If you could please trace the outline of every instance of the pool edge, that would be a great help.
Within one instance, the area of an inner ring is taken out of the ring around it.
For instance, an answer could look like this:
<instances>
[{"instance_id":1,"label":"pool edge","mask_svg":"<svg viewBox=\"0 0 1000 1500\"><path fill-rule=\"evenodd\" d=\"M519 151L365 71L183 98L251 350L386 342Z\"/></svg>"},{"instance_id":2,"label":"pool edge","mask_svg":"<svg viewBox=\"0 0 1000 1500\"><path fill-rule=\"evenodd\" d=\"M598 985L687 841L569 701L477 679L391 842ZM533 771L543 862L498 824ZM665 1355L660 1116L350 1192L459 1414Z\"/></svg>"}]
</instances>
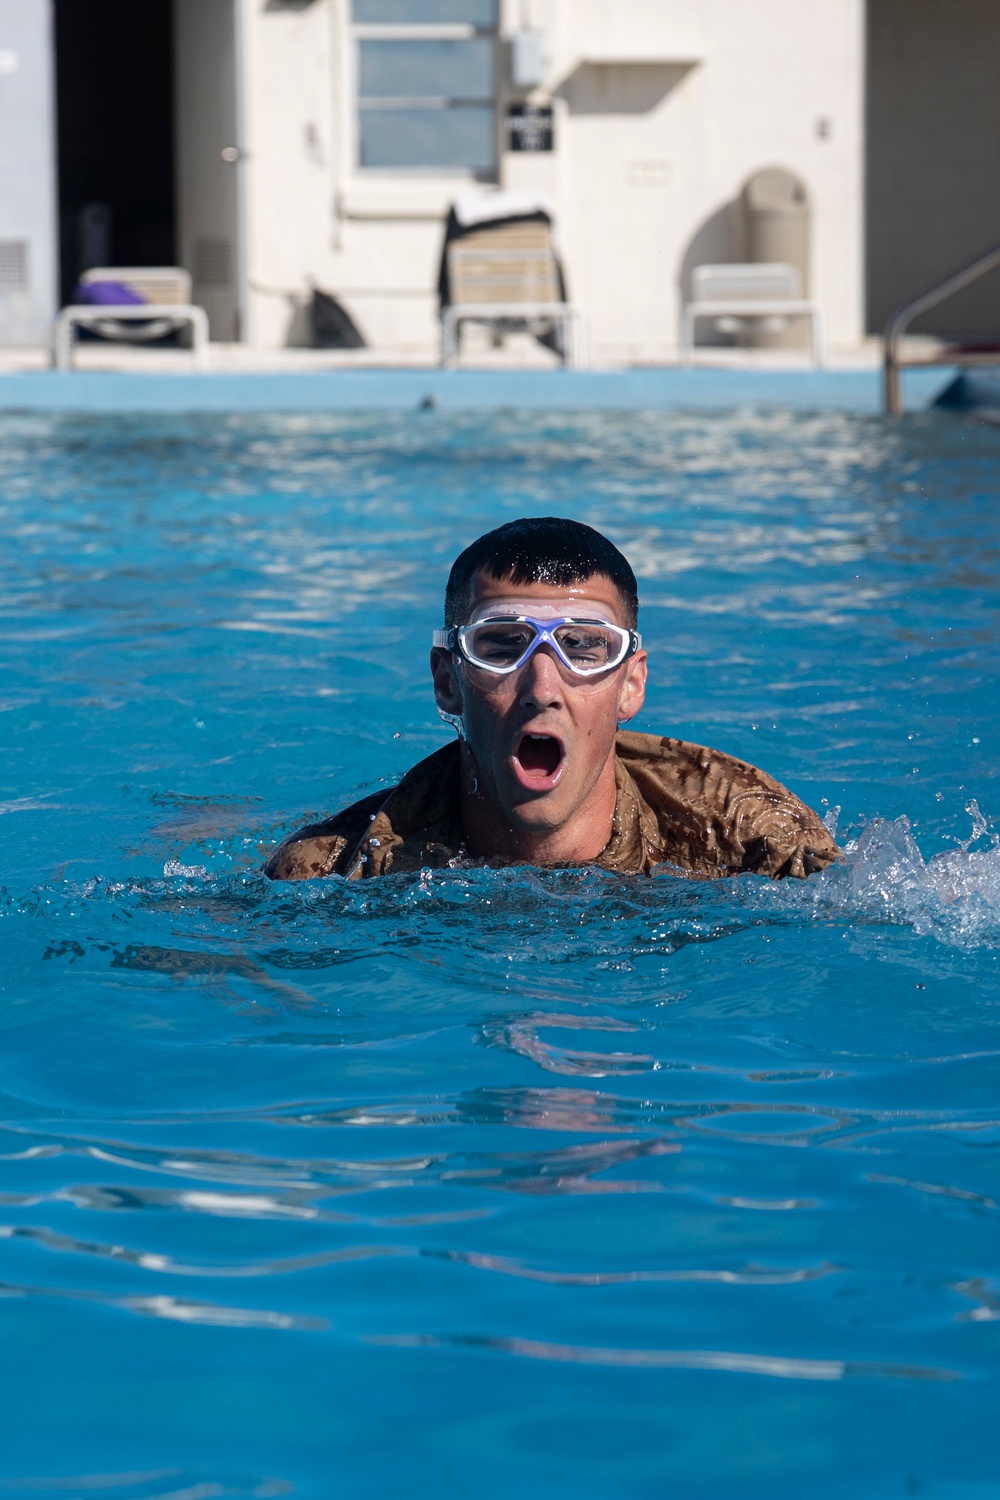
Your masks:
<instances>
[{"instance_id":1,"label":"pool edge","mask_svg":"<svg viewBox=\"0 0 1000 1500\"><path fill-rule=\"evenodd\" d=\"M778 371L663 368L619 371L340 370L303 372L217 373L33 372L0 375L0 410L7 412L97 413L293 412L401 410L430 406L444 410L534 409L545 410L725 410L749 406L876 414L880 411L881 375L877 369ZM949 366L905 373L905 395L908 410L927 408L944 391L957 373Z\"/></svg>"}]
</instances>

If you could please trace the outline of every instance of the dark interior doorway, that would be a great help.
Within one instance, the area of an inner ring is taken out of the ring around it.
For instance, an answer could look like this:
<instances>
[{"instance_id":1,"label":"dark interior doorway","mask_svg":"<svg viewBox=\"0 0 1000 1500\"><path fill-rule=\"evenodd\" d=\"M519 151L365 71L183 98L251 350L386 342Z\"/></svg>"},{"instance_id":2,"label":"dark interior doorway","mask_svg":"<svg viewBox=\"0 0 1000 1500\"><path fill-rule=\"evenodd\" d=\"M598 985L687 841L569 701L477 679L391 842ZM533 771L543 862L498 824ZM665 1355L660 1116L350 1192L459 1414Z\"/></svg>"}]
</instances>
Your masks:
<instances>
[{"instance_id":1,"label":"dark interior doorway","mask_svg":"<svg viewBox=\"0 0 1000 1500\"><path fill-rule=\"evenodd\" d=\"M68 302L81 272L94 265L173 265L176 257L171 0L55 0L61 295Z\"/></svg>"},{"instance_id":2,"label":"dark interior doorway","mask_svg":"<svg viewBox=\"0 0 1000 1500\"><path fill-rule=\"evenodd\" d=\"M1000 241L1000 6L996 0L868 0L867 206L868 330L877 334L897 307ZM918 319L911 330L993 341L1000 337L1000 272L994 272Z\"/></svg>"}]
</instances>

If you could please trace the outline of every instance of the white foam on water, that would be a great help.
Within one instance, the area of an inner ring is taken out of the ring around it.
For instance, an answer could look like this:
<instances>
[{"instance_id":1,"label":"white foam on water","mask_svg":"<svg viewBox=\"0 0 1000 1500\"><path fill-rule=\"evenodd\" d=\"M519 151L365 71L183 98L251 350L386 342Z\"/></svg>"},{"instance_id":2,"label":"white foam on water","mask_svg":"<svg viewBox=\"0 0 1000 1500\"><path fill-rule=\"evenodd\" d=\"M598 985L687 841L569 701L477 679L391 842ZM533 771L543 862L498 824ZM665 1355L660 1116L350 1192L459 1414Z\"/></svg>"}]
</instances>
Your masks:
<instances>
[{"instance_id":1,"label":"white foam on water","mask_svg":"<svg viewBox=\"0 0 1000 1500\"><path fill-rule=\"evenodd\" d=\"M856 841L847 844L842 858L828 870L802 884L789 881L770 889L779 902L812 907L817 915L906 925L947 945L965 948L1000 947L1000 840L995 835L987 848L972 848L987 833L988 823L973 799L966 808L974 823L969 838L925 860L914 836L909 818L905 814L893 820L871 819Z\"/></svg>"},{"instance_id":2,"label":"white foam on water","mask_svg":"<svg viewBox=\"0 0 1000 1500\"><path fill-rule=\"evenodd\" d=\"M176 860L168 860L163 867L163 878L182 878L192 880L208 880L210 871L203 865L186 865Z\"/></svg>"}]
</instances>

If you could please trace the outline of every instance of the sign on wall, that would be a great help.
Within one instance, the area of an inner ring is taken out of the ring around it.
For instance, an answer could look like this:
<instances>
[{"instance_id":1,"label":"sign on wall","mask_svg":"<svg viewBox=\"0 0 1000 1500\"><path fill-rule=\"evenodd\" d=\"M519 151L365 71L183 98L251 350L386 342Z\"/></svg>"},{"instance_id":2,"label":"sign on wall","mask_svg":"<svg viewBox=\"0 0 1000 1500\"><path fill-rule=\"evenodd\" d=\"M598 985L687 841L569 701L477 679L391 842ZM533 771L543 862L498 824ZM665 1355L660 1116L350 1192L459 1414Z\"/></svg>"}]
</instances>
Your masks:
<instances>
[{"instance_id":1,"label":"sign on wall","mask_svg":"<svg viewBox=\"0 0 1000 1500\"><path fill-rule=\"evenodd\" d=\"M513 104L508 106L506 116L507 149L512 152L552 152L554 148L553 110L551 106L537 106L526 104Z\"/></svg>"}]
</instances>

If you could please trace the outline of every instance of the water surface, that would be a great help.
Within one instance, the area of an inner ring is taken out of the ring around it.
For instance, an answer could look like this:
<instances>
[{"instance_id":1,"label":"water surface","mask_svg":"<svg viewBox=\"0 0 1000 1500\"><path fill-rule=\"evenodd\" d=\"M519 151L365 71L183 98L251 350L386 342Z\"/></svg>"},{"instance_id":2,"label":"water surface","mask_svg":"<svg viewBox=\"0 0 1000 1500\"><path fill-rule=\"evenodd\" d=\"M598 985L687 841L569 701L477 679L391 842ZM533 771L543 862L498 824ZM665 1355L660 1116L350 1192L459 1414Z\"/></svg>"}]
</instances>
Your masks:
<instances>
[{"instance_id":1,"label":"water surface","mask_svg":"<svg viewBox=\"0 0 1000 1500\"><path fill-rule=\"evenodd\" d=\"M112 1500L252 1495L573 1500L909 1495L985 1500L1000 1489L995 1437L1000 1345L1000 856L991 829L998 799L997 431L941 414L902 421L743 412L724 416L479 414L308 418L3 417L0 426L2 968L0 994L0 1316L4 1350L0 1469L7 1492ZM763 764L826 815L849 852L839 866L805 883L620 878L597 872L454 871L368 884L267 885L257 870L284 832L393 780L449 734L433 713L425 662L451 557L478 533L516 514L569 514L605 529L636 565L653 684L638 728L682 735Z\"/></svg>"}]
</instances>

